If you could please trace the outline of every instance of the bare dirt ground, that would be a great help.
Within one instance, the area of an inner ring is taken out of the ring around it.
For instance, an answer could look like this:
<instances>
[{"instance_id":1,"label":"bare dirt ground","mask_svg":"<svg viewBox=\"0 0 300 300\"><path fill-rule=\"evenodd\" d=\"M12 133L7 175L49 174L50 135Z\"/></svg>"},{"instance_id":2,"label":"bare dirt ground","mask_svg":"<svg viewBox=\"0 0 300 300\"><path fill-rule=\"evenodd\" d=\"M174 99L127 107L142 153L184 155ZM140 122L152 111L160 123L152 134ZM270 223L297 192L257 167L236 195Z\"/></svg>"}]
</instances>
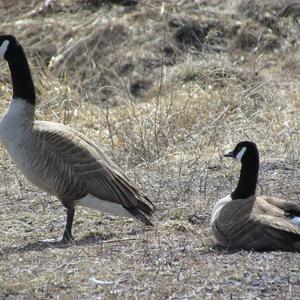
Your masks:
<instances>
[{"instance_id":1,"label":"bare dirt ground","mask_svg":"<svg viewBox=\"0 0 300 300\"><path fill-rule=\"evenodd\" d=\"M38 97L37 119L60 122L75 127L101 145L106 152L141 187L157 206L153 228L148 228L136 221L113 217L89 209L77 208L74 225L75 243L61 248L40 240L61 237L65 221L65 212L58 200L40 191L29 183L16 169L4 149L0 147L0 299L300 299L300 253L231 251L219 248L215 243L209 225L210 211L217 199L229 193L236 185L240 167L238 163L223 159L222 153L232 149L237 142L247 139L255 141L260 149L261 161L258 194L268 194L300 202L300 50L300 4L296 2L263 0L251 1L210 1L192 0L156 1L120 0L33 1L1 0L0 33L15 34L26 50L36 85ZM0 63L0 107L2 114L10 102L12 89L7 64ZM96 286L92 277L99 281Z\"/></svg>"}]
</instances>

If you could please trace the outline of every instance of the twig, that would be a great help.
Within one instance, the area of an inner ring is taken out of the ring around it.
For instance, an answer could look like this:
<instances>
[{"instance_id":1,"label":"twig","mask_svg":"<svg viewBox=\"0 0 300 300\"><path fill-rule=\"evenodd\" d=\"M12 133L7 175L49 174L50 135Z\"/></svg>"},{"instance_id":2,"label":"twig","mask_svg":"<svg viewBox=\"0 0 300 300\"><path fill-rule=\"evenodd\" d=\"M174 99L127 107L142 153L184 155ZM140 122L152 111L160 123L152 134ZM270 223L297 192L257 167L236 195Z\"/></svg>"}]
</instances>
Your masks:
<instances>
[{"instance_id":1,"label":"twig","mask_svg":"<svg viewBox=\"0 0 300 300\"><path fill-rule=\"evenodd\" d=\"M138 240L138 238L125 238L123 239L118 239L105 241L101 241L102 244L115 243L121 242L125 242L129 241Z\"/></svg>"},{"instance_id":2,"label":"twig","mask_svg":"<svg viewBox=\"0 0 300 300\"><path fill-rule=\"evenodd\" d=\"M128 89L127 85L123 76L121 72L120 71L121 69L115 46L112 40L110 39L111 44L113 49L114 56L115 56L116 63L118 70L118 72L120 76L125 89L126 93L128 97L131 109L135 119L138 125L141 137L143 150L144 150L144 154L146 154L145 142L144 141L144 136L141 124L136 113L135 107L134 107L132 98Z\"/></svg>"}]
</instances>

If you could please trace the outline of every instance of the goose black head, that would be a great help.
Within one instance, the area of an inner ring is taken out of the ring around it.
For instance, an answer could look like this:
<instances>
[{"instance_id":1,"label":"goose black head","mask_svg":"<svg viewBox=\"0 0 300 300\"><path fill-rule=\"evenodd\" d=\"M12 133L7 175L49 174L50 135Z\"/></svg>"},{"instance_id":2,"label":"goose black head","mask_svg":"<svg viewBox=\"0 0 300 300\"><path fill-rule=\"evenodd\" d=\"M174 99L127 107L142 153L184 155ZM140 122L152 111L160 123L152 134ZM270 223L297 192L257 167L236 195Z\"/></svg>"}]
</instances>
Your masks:
<instances>
[{"instance_id":1,"label":"goose black head","mask_svg":"<svg viewBox=\"0 0 300 300\"><path fill-rule=\"evenodd\" d=\"M13 98L17 98L25 100L31 104L35 105L35 91L33 82L30 70L26 56L24 50L21 45L14 36L10 35L0 35L0 59L4 59L7 61L11 74L13 90Z\"/></svg>"},{"instance_id":2,"label":"goose black head","mask_svg":"<svg viewBox=\"0 0 300 300\"><path fill-rule=\"evenodd\" d=\"M9 60L10 57L13 57L15 51L20 47L21 47L20 45L14 36L10 35L0 35L0 58L2 59Z\"/></svg>"},{"instance_id":3,"label":"goose black head","mask_svg":"<svg viewBox=\"0 0 300 300\"><path fill-rule=\"evenodd\" d=\"M248 161L251 157L259 155L258 154L258 150L256 144L252 142L248 141L243 141L239 143L238 143L233 151L227 152L229 153L224 154L225 157L231 157L236 159L242 162L248 159Z\"/></svg>"}]
</instances>

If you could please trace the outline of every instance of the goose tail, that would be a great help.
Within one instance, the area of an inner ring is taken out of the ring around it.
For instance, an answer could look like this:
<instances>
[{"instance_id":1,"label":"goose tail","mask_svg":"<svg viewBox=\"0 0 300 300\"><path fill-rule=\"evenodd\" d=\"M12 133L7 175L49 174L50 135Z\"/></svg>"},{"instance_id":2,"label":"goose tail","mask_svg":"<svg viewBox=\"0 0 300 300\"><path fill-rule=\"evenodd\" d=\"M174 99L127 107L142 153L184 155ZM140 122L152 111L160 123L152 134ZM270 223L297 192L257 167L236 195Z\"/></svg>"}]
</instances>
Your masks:
<instances>
[{"instance_id":1,"label":"goose tail","mask_svg":"<svg viewBox=\"0 0 300 300\"><path fill-rule=\"evenodd\" d=\"M151 226L153 226L152 222L144 215L145 214L141 212L141 210L135 207L129 207L131 208L126 208L126 210L127 210L136 218L142 222L146 225ZM143 204L146 206L144 203ZM149 206L148 208L150 209ZM141 201L140 203L142 203Z\"/></svg>"}]
</instances>

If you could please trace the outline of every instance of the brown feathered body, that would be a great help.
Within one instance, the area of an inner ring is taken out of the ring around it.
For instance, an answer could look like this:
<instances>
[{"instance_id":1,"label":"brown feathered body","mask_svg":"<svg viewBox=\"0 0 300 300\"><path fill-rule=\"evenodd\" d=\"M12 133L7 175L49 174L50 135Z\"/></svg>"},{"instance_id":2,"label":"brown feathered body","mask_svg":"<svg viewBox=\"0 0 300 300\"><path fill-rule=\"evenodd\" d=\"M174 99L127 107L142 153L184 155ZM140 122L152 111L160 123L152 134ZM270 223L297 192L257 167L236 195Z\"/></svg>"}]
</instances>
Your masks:
<instances>
[{"instance_id":1,"label":"brown feathered body","mask_svg":"<svg viewBox=\"0 0 300 300\"><path fill-rule=\"evenodd\" d=\"M60 199L65 207L72 207L80 205L96 208L114 215L130 217L136 217L145 223L151 224L144 214L150 214L152 210L144 201L151 203L148 199L124 173L105 154L96 144L79 132L67 126L58 123L42 121L33 122L34 114L34 107L22 100L13 100L9 109L2 121L2 131L9 130L9 135L1 140L18 167L29 180L39 188L56 196ZM12 128L10 120L17 118Z\"/></svg>"},{"instance_id":2,"label":"brown feathered body","mask_svg":"<svg viewBox=\"0 0 300 300\"><path fill-rule=\"evenodd\" d=\"M275 197L262 196L258 197L254 196L244 199L240 199L230 200L231 195L227 195L227 202L219 210L212 220L212 227L213 233L218 243L224 247L231 249L264 250L275 250L300 251L300 226L292 221L293 216L300 215L300 205Z\"/></svg>"}]
</instances>

